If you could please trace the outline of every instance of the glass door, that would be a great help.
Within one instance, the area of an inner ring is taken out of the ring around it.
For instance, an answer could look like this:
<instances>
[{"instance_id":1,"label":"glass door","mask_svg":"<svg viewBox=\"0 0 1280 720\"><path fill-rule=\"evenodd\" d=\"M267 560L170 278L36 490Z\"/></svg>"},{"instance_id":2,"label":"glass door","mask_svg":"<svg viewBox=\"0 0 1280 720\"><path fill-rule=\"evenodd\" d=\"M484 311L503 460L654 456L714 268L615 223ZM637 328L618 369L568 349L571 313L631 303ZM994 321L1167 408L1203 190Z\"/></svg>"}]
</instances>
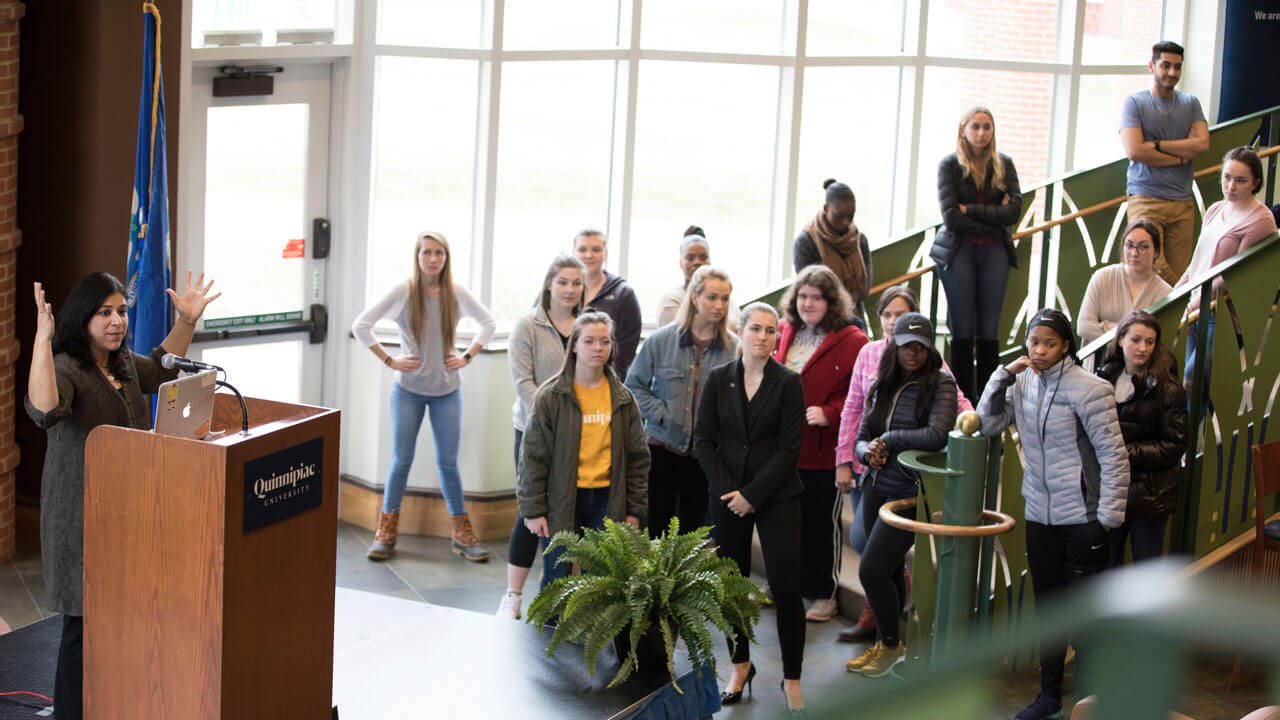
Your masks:
<instances>
[{"instance_id":1,"label":"glass door","mask_svg":"<svg viewBox=\"0 0 1280 720\"><path fill-rule=\"evenodd\" d=\"M296 63L272 74L274 88L270 95L214 97L215 78L227 72L219 67L193 67L192 97L196 110L187 117L193 125L191 171L184 176L199 186L184 190L187 235L174 283L181 283L188 268L213 278L224 295L208 307L192 345L191 357L225 368L228 380L246 395L287 402L320 404L323 348L327 326L324 265L328 240L328 168L331 66L327 63Z\"/></svg>"}]
</instances>

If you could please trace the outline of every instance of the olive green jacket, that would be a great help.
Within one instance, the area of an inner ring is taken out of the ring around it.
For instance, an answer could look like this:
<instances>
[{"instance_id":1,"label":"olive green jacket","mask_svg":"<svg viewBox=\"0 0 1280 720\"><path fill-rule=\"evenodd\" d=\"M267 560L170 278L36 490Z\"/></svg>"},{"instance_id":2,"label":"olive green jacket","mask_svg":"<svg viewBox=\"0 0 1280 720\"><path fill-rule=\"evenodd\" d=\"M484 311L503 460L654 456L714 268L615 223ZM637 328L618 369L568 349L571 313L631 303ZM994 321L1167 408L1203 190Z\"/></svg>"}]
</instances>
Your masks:
<instances>
[{"instance_id":1,"label":"olive green jacket","mask_svg":"<svg viewBox=\"0 0 1280 720\"><path fill-rule=\"evenodd\" d=\"M577 489L582 413L573 385L572 375L560 374L543 384L535 396L524 434L517 486L517 502L520 515L525 518L546 517L549 531L577 530L574 521ZM611 457L608 517L621 522L628 516L644 517L647 513L647 492L650 457L639 409L631 393L610 368L605 371L611 394Z\"/></svg>"}]
</instances>

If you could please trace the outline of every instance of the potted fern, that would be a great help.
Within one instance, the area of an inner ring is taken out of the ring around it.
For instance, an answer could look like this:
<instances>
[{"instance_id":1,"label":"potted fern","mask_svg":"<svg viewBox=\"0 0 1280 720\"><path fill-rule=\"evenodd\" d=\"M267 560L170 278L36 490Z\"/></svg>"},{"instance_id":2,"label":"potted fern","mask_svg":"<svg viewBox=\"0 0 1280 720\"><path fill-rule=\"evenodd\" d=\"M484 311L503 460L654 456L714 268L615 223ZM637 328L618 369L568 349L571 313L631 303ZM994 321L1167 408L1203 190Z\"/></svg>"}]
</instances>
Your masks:
<instances>
[{"instance_id":1,"label":"potted fern","mask_svg":"<svg viewBox=\"0 0 1280 720\"><path fill-rule=\"evenodd\" d=\"M565 530L554 535L549 548L564 547L560 562L577 563L582 574L556 580L541 590L530 604L526 620L540 627L555 622L547 650L548 657L564 641L582 642L590 674L594 676L597 654L618 636L625 651L618 654L623 661L608 687L619 685L639 669L641 648L647 635L661 647L667 671L675 685L674 653L677 637L684 639L693 668L714 667L712 627L742 642L755 642L754 630L762 612L752 597L764 594L759 587L740 574L733 560L718 557L709 545L707 526L680 535L678 519L673 518L666 533L652 540L645 531L606 518L604 530L586 529L581 537Z\"/></svg>"}]
</instances>

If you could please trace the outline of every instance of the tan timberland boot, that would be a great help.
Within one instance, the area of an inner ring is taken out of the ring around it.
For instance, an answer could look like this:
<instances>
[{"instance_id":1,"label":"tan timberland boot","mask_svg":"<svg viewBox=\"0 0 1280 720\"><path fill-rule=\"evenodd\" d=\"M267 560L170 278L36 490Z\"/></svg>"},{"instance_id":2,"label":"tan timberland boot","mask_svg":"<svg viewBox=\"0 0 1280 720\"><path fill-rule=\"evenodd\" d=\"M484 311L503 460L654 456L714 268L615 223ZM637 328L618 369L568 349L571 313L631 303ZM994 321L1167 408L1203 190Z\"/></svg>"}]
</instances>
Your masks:
<instances>
[{"instance_id":1,"label":"tan timberland boot","mask_svg":"<svg viewBox=\"0 0 1280 720\"><path fill-rule=\"evenodd\" d=\"M368 559L380 561L388 559L394 552L398 530L399 510L388 513L380 513L378 528L373 541L367 553Z\"/></svg>"},{"instance_id":2,"label":"tan timberland boot","mask_svg":"<svg viewBox=\"0 0 1280 720\"><path fill-rule=\"evenodd\" d=\"M484 562L488 560L490 554L480 544L473 530L467 514L451 516L452 524L451 544L453 551L471 562Z\"/></svg>"}]
</instances>

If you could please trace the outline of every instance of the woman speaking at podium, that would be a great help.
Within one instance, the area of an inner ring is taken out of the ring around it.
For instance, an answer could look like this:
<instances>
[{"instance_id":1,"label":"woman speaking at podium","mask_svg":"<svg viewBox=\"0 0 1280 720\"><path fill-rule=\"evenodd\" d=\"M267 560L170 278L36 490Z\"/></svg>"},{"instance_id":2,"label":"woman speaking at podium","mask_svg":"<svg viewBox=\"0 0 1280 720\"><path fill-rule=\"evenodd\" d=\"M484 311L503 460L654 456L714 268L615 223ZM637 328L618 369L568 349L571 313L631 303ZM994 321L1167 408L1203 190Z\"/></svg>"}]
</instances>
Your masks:
<instances>
[{"instance_id":1,"label":"woman speaking at podium","mask_svg":"<svg viewBox=\"0 0 1280 720\"><path fill-rule=\"evenodd\" d=\"M143 430L151 429L151 411L144 395L155 393L161 383L176 378L177 370L163 370L159 359L166 353L185 356L197 322L208 304L222 293L209 295L213 282L205 284L203 273L192 287L189 271L183 295L168 290L179 319L170 334L146 357L127 348L128 320L124 289L117 277L97 271L77 282L63 306L57 326L40 282L34 283L37 322L25 407L32 420L47 431L48 441L42 476L40 529L44 578L52 609L64 616L55 680L54 699L58 720L82 718L83 553L84 513L84 451L88 432L100 425L117 425Z\"/></svg>"}]
</instances>

